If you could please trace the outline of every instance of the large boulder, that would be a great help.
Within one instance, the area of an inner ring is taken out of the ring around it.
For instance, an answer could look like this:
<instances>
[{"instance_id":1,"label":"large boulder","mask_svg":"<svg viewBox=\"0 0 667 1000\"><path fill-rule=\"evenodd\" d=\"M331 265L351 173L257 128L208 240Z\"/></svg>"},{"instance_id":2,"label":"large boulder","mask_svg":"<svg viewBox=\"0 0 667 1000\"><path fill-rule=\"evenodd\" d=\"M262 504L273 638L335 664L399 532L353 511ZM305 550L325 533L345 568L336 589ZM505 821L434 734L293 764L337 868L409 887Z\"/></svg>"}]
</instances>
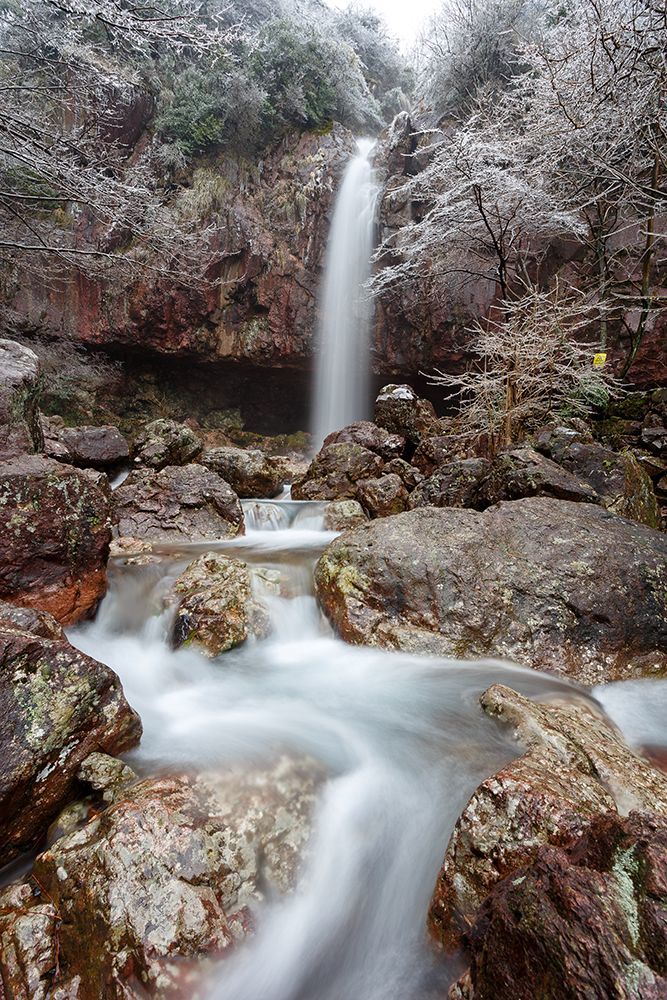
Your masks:
<instances>
[{"instance_id":1,"label":"large boulder","mask_svg":"<svg viewBox=\"0 0 667 1000\"><path fill-rule=\"evenodd\" d=\"M667 815L667 775L654 769L625 744L619 734L587 704L571 703L540 705L501 685L494 685L480 698L483 711L510 726L527 752L481 784L475 791L457 823L448 845L429 911L429 926L432 936L447 947L458 947L461 936L473 922L478 910L497 882L534 860L541 846L564 847L580 837L602 814L626 814L630 809L650 810Z\"/></svg>"},{"instance_id":2,"label":"large boulder","mask_svg":"<svg viewBox=\"0 0 667 1000\"><path fill-rule=\"evenodd\" d=\"M251 570L245 562L209 552L195 560L176 580L171 591L170 599L178 602L172 629L172 641L176 647L193 644L208 656L214 657L244 643L250 636L264 637L268 634L270 625L267 610L253 595Z\"/></svg>"},{"instance_id":3,"label":"large boulder","mask_svg":"<svg viewBox=\"0 0 667 1000\"><path fill-rule=\"evenodd\" d=\"M59 810L71 796L80 764L93 750L120 753L138 742L141 732L140 720L126 702L118 677L110 669L73 648L63 636L57 622L45 614L0 604L0 802L0 865L36 845Z\"/></svg>"},{"instance_id":4,"label":"large boulder","mask_svg":"<svg viewBox=\"0 0 667 1000\"><path fill-rule=\"evenodd\" d=\"M111 469L129 460L129 448L126 440L115 426L81 426L79 427L64 427L58 433L58 437L65 451L65 460L76 466L97 469Z\"/></svg>"},{"instance_id":5,"label":"large boulder","mask_svg":"<svg viewBox=\"0 0 667 1000\"><path fill-rule=\"evenodd\" d=\"M401 436L413 446L417 446L425 438L440 434L441 426L433 406L428 400L420 398L409 385L386 385L380 392L376 400L374 418L376 424L393 434Z\"/></svg>"},{"instance_id":6,"label":"large boulder","mask_svg":"<svg viewBox=\"0 0 667 1000\"><path fill-rule=\"evenodd\" d=\"M401 458L405 450L406 440L399 435L390 433L385 429L370 421L358 421L328 435L324 441L323 446L339 443L348 443L357 444L369 450L374 452L387 461L396 458Z\"/></svg>"},{"instance_id":7,"label":"large boulder","mask_svg":"<svg viewBox=\"0 0 667 1000\"><path fill-rule=\"evenodd\" d=\"M38 410L38 398L40 367L37 355L30 349L10 340L0 339L0 459L10 458L18 454L40 450L43 442Z\"/></svg>"},{"instance_id":8,"label":"large boulder","mask_svg":"<svg viewBox=\"0 0 667 1000\"><path fill-rule=\"evenodd\" d=\"M599 496L588 482L530 447L525 446L505 451L497 455L493 462L487 478L480 488L479 505L481 509L504 500L511 500L534 496L542 496L578 502L599 503Z\"/></svg>"},{"instance_id":9,"label":"large boulder","mask_svg":"<svg viewBox=\"0 0 667 1000\"><path fill-rule=\"evenodd\" d=\"M256 905L268 894L288 893L294 886L309 836L319 774L311 763L283 758L267 769L219 776L152 778L131 786L115 803L87 823L82 829L58 840L37 859L28 887L13 887L0 895L0 935L4 944L0 966L7 996L42 1000L74 997L78 1000L140 1000L146 996L179 997L192 995L196 982L187 960L228 953L254 929ZM57 993L51 992L51 979L39 977L44 970L57 970Z\"/></svg>"},{"instance_id":10,"label":"large boulder","mask_svg":"<svg viewBox=\"0 0 667 1000\"><path fill-rule=\"evenodd\" d=\"M133 457L136 464L159 470L168 466L187 465L202 452L203 442L188 426L169 419L158 419L146 425L133 442Z\"/></svg>"},{"instance_id":11,"label":"large boulder","mask_svg":"<svg viewBox=\"0 0 667 1000\"><path fill-rule=\"evenodd\" d=\"M222 538L244 534L243 512L238 497L228 484L212 471L197 463L182 467L168 467L159 471L149 470L135 470L113 494L113 519L115 535L160 542Z\"/></svg>"},{"instance_id":12,"label":"large boulder","mask_svg":"<svg viewBox=\"0 0 667 1000\"><path fill-rule=\"evenodd\" d=\"M482 504L480 497L482 484L491 472L491 462L484 458L457 459L436 470L418 484L410 496L409 505L411 509L427 506L444 507L464 507L479 508Z\"/></svg>"},{"instance_id":13,"label":"large boulder","mask_svg":"<svg viewBox=\"0 0 667 1000\"><path fill-rule=\"evenodd\" d=\"M571 473L591 486L599 496L599 501L608 509L619 515L658 528L662 525L659 506L650 477L635 456L629 451L618 453L597 443L581 440L579 436L559 427L549 427L539 432L536 439L537 448Z\"/></svg>"},{"instance_id":14,"label":"large boulder","mask_svg":"<svg viewBox=\"0 0 667 1000\"><path fill-rule=\"evenodd\" d=\"M38 455L23 455L0 464L0 598L23 605L48 611L62 623L70 624L93 612L106 590L106 565L111 535L108 498L104 491L83 472Z\"/></svg>"},{"instance_id":15,"label":"large boulder","mask_svg":"<svg viewBox=\"0 0 667 1000\"><path fill-rule=\"evenodd\" d=\"M467 936L471 965L449 992L449 1000L608 1000L612 999L659 1000L667 995L667 818L635 811L626 819L611 815L599 818L568 850L541 846L532 862L501 882L486 900Z\"/></svg>"},{"instance_id":16,"label":"large boulder","mask_svg":"<svg viewBox=\"0 0 667 1000\"><path fill-rule=\"evenodd\" d=\"M323 500L356 499L359 481L377 477L381 474L384 465L383 460L374 452L355 443L335 443L322 448L313 460L305 475L294 483L292 489L292 497L297 500Z\"/></svg>"},{"instance_id":17,"label":"large boulder","mask_svg":"<svg viewBox=\"0 0 667 1000\"><path fill-rule=\"evenodd\" d=\"M276 496L283 488L284 470L281 463L258 450L248 450L232 447L217 447L206 451L201 458L201 463L222 477L241 498L271 498Z\"/></svg>"},{"instance_id":18,"label":"large boulder","mask_svg":"<svg viewBox=\"0 0 667 1000\"><path fill-rule=\"evenodd\" d=\"M667 539L662 533L621 518L595 505L540 498L503 503L482 513L467 510L424 508L373 521L333 541L315 567L319 602L338 633L351 642L461 658L504 657L534 668L567 675L587 684L667 672L667 604L665 598Z\"/></svg>"}]
</instances>

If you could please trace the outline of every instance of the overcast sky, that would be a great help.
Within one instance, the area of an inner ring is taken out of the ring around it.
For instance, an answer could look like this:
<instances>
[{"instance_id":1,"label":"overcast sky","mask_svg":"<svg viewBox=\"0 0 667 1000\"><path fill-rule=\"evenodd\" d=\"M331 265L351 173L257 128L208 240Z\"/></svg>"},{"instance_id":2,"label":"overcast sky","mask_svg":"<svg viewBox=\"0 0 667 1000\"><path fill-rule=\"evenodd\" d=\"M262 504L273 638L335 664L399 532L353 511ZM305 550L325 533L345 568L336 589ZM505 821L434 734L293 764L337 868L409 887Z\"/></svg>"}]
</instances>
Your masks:
<instances>
[{"instance_id":1,"label":"overcast sky","mask_svg":"<svg viewBox=\"0 0 667 1000\"><path fill-rule=\"evenodd\" d=\"M401 42L403 47L407 47L415 39L426 17L439 7L439 0L364 0L364 4L376 8L383 16L393 33ZM349 0L327 0L331 5L340 8L348 7Z\"/></svg>"}]
</instances>

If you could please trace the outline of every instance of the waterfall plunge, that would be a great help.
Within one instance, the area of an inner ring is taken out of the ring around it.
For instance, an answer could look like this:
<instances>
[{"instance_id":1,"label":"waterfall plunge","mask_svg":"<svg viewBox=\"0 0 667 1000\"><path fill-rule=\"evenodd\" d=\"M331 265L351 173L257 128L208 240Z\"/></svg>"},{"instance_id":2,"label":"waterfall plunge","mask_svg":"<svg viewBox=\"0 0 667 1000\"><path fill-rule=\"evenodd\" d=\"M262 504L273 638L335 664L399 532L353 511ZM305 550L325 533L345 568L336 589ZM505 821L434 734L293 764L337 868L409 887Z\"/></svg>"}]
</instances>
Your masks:
<instances>
[{"instance_id":1,"label":"waterfall plunge","mask_svg":"<svg viewBox=\"0 0 667 1000\"><path fill-rule=\"evenodd\" d=\"M370 259L372 251L377 190L369 158L374 144L372 140L359 140L358 153L349 164L337 199L328 246L322 301L322 317L318 334L313 427L314 445L319 448L327 434L352 422L368 416L369 341L372 318L372 301L364 286L370 275Z\"/></svg>"}]
</instances>

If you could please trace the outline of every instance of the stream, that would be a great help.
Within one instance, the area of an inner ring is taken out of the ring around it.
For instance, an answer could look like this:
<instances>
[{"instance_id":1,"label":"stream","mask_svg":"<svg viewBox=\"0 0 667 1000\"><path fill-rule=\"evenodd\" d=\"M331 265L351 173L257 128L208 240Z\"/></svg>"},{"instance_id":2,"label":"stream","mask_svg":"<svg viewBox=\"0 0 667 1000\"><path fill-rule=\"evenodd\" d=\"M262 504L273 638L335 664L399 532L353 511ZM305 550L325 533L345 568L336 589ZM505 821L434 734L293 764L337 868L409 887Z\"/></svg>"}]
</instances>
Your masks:
<instances>
[{"instance_id":1,"label":"stream","mask_svg":"<svg viewBox=\"0 0 667 1000\"><path fill-rule=\"evenodd\" d=\"M314 562L334 535L322 530L322 504L281 501L244 501L247 535L231 540L162 548L160 562L144 566L117 566L96 620L71 630L70 639L80 649L111 666L120 675L127 698L143 719L144 739L128 759L141 774L257 764L279 751L310 755L322 764L327 774L316 815L310 857L296 893L263 907L256 935L218 968L202 994L211 1000L415 1000L454 979L455 967L435 964L425 940L424 921L436 877L453 824L477 784L518 753L512 738L482 713L477 697L497 680L535 698L590 698L567 681L496 661L459 663L347 645L333 636L312 595ZM166 640L171 613L161 600L175 577L200 551L222 551L280 575L282 597L259 592L270 610L273 631L268 639L250 642L212 662L192 649L171 650ZM614 685L599 692L617 723L628 719L629 737L637 742L657 742L666 685ZM653 714L643 712L648 700L654 704Z\"/></svg>"}]
</instances>

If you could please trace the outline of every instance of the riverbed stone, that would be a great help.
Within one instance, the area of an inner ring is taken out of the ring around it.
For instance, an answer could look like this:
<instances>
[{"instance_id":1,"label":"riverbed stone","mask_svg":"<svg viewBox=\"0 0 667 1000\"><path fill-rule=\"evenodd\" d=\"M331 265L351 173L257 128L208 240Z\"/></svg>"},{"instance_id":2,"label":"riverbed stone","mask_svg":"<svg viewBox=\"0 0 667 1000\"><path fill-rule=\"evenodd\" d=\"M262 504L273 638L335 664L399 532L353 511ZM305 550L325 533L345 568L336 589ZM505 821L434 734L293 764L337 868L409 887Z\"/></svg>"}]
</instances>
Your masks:
<instances>
[{"instance_id":1,"label":"riverbed stone","mask_svg":"<svg viewBox=\"0 0 667 1000\"><path fill-rule=\"evenodd\" d=\"M188 426L169 419L159 419L148 423L134 440L132 451L135 464L159 470L169 466L181 466L192 462L202 451L203 443L194 431Z\"/></svg>"},{"instance_id":2,"label":"riverbed stone","mask_svg":"<svg viewBox=\"0 0 667 1000\"><path fill-rule=\"evenodd\" d=\"M124 751L139 741L141 723L124 698L119 679L112 670L75 649L44 616L38 616L31 632L28 620L12 620L12 612L0 604L0 711L3 721L0 731L0 865L37 844L52 820L71 795L80 765L93 751L100 750L112 754Z\"/></svg>"},{"instance_id":3,"label":"riverbed stone","mask_svg":"<svg viewBox=\"0 0 667 1000\"><path fill-rule=\"evenodd\" d=\"M244 533L243 512L237 495L220 476L198 463L180 467L168 467L159 471L147 469L135 470L113 494L113 519L115 535L156 542L171 542L232 537Z\"/></svg>"},{"instance_id":4,"label":"riverbed stone","mask_svg":"<svg viewBox=\"0 0 667 1000\"><path fill-rule=\"evenodd\" d=\"M205 451L201 458L201 463L222 477L234 490L240 498L273 498L282 491L284 480L284 465L276 459L266 456L262 451L255 449L246 450L233 447L217 447Z\"/></svg>"},{"instance_id":5,"label":"riverbed stone","mask_svg":"<svg viewBox=\"0 0 667 1000\"><path fill-rule=\"evenodd\" d=\"M325 531L333 531L342 532L366 523L368 518L359 501L349 499L329 502L325 509L323 527Z\"/></svg>"},{"instance_id":6,"label":"riverbed stone","mask_svg":"<svg viewBox=\"0 0 667 1000\"><path fill-rule=\"evenodd\" d=\"M246 563L215 553L208 553L193 561L174 583L168 600L178 602L172 628L172 641L175 647L194 645L207 656L215 657L244 643L251 637L265 638L270 630L270 621L267 609L253 594L251 570Z\"/></svg>"},{"instance_id":7,"label":"riverbed stone","mask_svg":"<svg viewBox=\"0 0 667 1000\"><path fill-rule=\"evenodd\" d=\"M386 461L396 458L401 458L405 450L406 442L402 436L392 433L370 421L357 421L328 435L325 439L323 447L338 443L348 443L357 444L377 454Z\"/></svg>"},{"instance_id":8,"label":"riverbed stone","mask_svg":"<svg viewBox=\"0 0 667 1000\"><path fill-rule=\"evenodd\" d=\"M481 489L491 470L491 464L486 458L470 458L452 461L436 470L418 484L410 496L409 505L411 509L428 506L441 507L468 507L476 509L482 506Z\"/></svg>"},{"instance_id":9,"label":"riverbed stone","mask_svg":"<svg viewBox=\"0 0 667 1000\"><path fill-rule=\"evenodd\" d=\"M297 500L324 500L357 499L358 485L360 481L379 476L383 468L383 460L375 453L357 444L341 442L323 447L313 460L305 476L295 482L292 487L292 497Z\"/></svg>"},{"instance_id":10,"label":"riverbed stone","mask_svg":"<svg viewBox=\"0 0 667 1000\"><path fill-rule=\"evenodd\" d=\"M106 565L111 535L109 500L105 493L81 471L42 456L25 454L0 464L0 598L25 606L48 611L64 624L70 624L93 612L107 587Z\"/></svg>"},{"instance_id":11,"label":"riverbed stone","mask_svg":"<svg viewBox=\"0 0 667 1000\"><path fill-rule=\"evenodd\" d=\"M293 891L306 850L321 771L310 761L281 758L271 765L246 772L151 778L132 785L118 801L94 817L81 829L59 840L37 858L27 890L20 887L0 895L0 929L7 959L0 967L12 997L25 995L26 983L38 983L40 971L57 966L58 992L35 993L37 998L74 997L78 1000L139 1000L149 994L172 998L193 994L196 987L196 960L228 954L254 930L256 907L267 895ZM23 915L35 913L34 927Z\"/></svg>"},{"instance_id":12,"label":"riverbed stone","mask_svg":"<svg viewBox=\"0 0 667 1000\"><path fill-rule=\"evenodd\" d=\"M393 434L403 437L411 446L416 446L425 438L437 435L441 428L434 407L429 401L419 397L410 385L397 385L391 384L382 388L375 401L374 418L376 424Z\"/></svg>"},{"instance_id":13,"label":"riverbed stone","mask_svg":"<svg viewBox=\"0 0 667 1000\"><path fill-rule=\"evenodd\" d=\"M129 461L129 448L126 440L116 426L81 426L79 427L63 427L58 433L58 437L65 450L65 460L76 466L102 470L110 469Z\"/></svg>"},{"instance_id":14,"label":"riverbed stone","mask_svg":"<svg viewBox=\"0 0 667 1000\"><path fill-rule=\"evenodd\" d=\"M667 673L667 538L660 532L619 517L595 505L538 497L499 504L483 512L427 507L371 522L333 541L317 564L315 576L318 599L335 630L349 642L459 658L503 657L534 668L569 676L585 684Z\"/></svg>"},{"instance_id":15,"label":"riverbed stone","mask_svg":"<svg viewBox=\"0 0 667 1000\"><path fill-rule=\"evenodd\" d=\"M390 473L382 476L361 481L358 488L357 497L364 510L372 517L384 517L404 511L408 508L409 494L402 480L398 475Z\"/></svg>"},{"instance_id":16,"label":"riverbed stone","mask_svg":"<svg viewBox=\"0 0 667 1000\"><path fill-rule=\"evenodd\" d=\"M486 899L466 937L471 965L449 992L450 1000L531 1000L556 996L561 1000L604 1000L628 998L659 1000L667 995L667 886L665 875L667 856L667 818L647 812L634 812L624 819L611 814L598 818L582 836L566 849L540 846L533 861L499 883Z\"/></svg>"},{"instance_id":17,"label":"riverbed stone","mask_svg":"<svg viewBox=\"0 0 667 1000\"><path fill-rule=\"evenodd\" d=\"M40 364L37 355L27 347L7 339L0 339L0 461L25 452L31 453L42 449L43 441L38 409L38 398L40 374Z\"/></svg>"},{"instance_id":18,"label":"riverbed stone","mask_svg":"<svg viewBox=\"0 0 667 1000\"><path fill-rule=\"evenodd\" d=\"M447 948L458 948L461 937L474 920L480 906L497 882L534 860L541 846L568 847L603 814L626 815L633 810L649 810L667 816L667 776L630 749L603 716L583 701L540 705L499 683L484 693L480 700L484 712L512 728L518 741L526 748L523 755L486 780L476 789L454 828L429 909L429 928L433 937Z\"/></svg>"}]
</instances>

